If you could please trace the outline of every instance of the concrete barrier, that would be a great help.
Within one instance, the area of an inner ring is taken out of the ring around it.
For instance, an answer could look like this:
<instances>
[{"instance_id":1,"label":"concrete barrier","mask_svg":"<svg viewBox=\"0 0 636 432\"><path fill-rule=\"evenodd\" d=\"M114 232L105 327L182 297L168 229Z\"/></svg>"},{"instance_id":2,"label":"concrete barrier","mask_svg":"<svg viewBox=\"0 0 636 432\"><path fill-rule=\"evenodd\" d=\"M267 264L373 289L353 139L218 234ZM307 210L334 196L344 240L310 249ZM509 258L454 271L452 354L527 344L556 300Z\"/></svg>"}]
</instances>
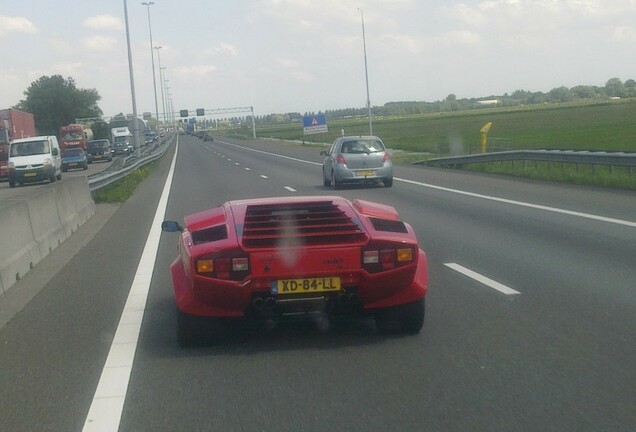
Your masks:
<instances>
[{"instance_id":1,"label":"concrete barrier","mask_svg":"<svg viewBox=\"0 0 636 432\"><path fill-rule=\"evenodd\" d=\"M95 206L85 177L74 177L65 179L38 193L23 199L13 199L0 203L0 295L4 293L41 260L58 246L95 213Z\"/></svg>"}]
</instances>

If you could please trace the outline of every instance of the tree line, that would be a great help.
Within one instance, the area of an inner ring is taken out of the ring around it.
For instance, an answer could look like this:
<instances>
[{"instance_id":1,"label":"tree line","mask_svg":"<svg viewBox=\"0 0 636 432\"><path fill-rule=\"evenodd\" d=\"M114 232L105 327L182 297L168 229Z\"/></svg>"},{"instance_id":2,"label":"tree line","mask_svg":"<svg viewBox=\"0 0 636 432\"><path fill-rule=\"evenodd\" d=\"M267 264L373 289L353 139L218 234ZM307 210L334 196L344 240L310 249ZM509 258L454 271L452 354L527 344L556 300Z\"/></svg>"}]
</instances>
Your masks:
<instances>
[{"instance_id":1,"label":"tree line","mask_svg":"<svg viewBox=\"0 0 636 432\"><path fill-rule=\"evenodd\" d=\"M458 99L455 94L450 94L443 100L433 102L419 101L410 101L388 102L381 106L374 106L371 110L373 116L398 116L457 111L488 108L494 106L486 102L497 101L495 106L504 107L550 103L560 103L581 100L587 100L613 98L629 98L636 97L636 80L630 79L623 82L618 78L611 78L602 86L581 85L570 88L563 86L554 88L546 93L539 91L535 92L523 90L516 90L510 94L494 95L478 98L466 98ZM303 115L325 114L328 119L338 119L356 117L366 117L368 112L366 107L336 109L317 112L307 112ZM262 125L295 122L302 122L303 113L294 112L283 114L272 114L256 117L256 125Z\"/></svg>"},{"instance_id":2,"label":"tree line","mask_svg":"<svg viewBox=\"0 0 636 432\"><path fill-rule=\"evenodd\" d=\"M498 96L493 95L480 98L459 98L454 94L450 94L443 100L433 102L419 101L408 101L388 102L381 106L375 106L371 108L373 116L398 116L488 108L496 100L496 105L505 107L549 103L559 103L590 99L617 98L629 98L636 97L636 81L630 78L624 82L617 78L611 78L602 86L581 85L570 88L563 86L554 88L546 93L520 90ZM100 117L104 114L98 104L101 97L96 89L83 89L77 87L73 78L64 78L60 75L43 76L31 84L24 93L25 98L12 108L33 113L39 134L56 134L60 126L76 122L75 118L87 118ZM304 115L325 114L328 119L336 119L367 116L367 107L352 108L333 109L322 112L307 112L303 114L294 112L256 116L254 121L258 126L295 122L301 122ZM251 123L247 117L230 119L232 124ZM101 125L95 125L99 130Z\"/></svg>"}]
</instances>

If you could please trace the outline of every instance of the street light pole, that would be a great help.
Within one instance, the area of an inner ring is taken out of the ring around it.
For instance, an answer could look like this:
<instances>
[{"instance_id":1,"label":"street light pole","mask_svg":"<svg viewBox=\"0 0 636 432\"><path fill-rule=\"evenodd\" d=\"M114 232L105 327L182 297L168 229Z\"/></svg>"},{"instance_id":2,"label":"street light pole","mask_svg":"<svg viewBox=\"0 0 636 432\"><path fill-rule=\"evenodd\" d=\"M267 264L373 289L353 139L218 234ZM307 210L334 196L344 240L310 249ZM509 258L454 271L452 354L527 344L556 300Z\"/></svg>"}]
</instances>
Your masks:
<instances>
[{"instance_id":1,"label":"street light pole","mask_svg":"<svg viewBox=\"0 0 636 432\"><path fill-rule=\"evenodd\" d=\"M361 16L362 27L363 43L364 54L365 72L366 86L367 100L367 104L369 124L369 135L373 135L372 126L372 118L370 101L369 90L368 72L367 61L366 45L365 30L363 13L362 9L358 8L360 12Z\"/></svg>"},{"instance_id":2,"label":"street light pole","mask_svg":"<svg viewBox=\"0 0 636 432\"><path fill-rule=\"evenodd\" d=\"M166 75L165 70L168 68L164 67L163 66L160 70L161 89L162 91L162 104L164 112L164 122L167 126L168 120L168 104L166 100L168 95L164 96L165 92L165 83Z\"/></svg>"},{"instance_id":3,"label":"street light pole","mask_svg":"<svg viewBox=\"0 0 636 432\"><path fill-rule=\"evenodd\" d=\"M163 68L161 67L160 54L159 50L162 49L162 46L157 46L153 48L157 51L159 70L160 80L160 84L162 95L162 108L164 115L163 114L164 120L164 125L165 123L165 105L163 97L162 73L161 71ZM157 119L159 122L159 117L157 112Z\"/></svg>"},{"instance_id":4,"label":"street light pole","mask_svg":"<svg viewBox=\"0 0 636 432\"><path fill-rule=\"evenodd\" d=\"M132 54L130 42L130 36L128 20L127 5L127 0L124 0L124 4L125 20L127 44L129 68L129 72L131 89L132 100L133 116L133 145L136 150L136 156L139 157L141 156L141 152L139 138L139 127L138 123L135 93L134 77L132 63Z\"/></svg>"},{"instance_id":5,"label":"street light pole","mask_svg":"<svg viewBox=\"0 0 636 432\"><path fill-rule=\"evenodd\" d=\"M153 78L153 86L156 115L157 123L159 122L158 105L157 93L156 88L156 83L154 61L154 52L153 48L152 35L150 13L150 6L155 3L151 1L149 2L143 2L140 4L147 6L147 10L149 29L150 42L151 52L152 70Z\"/></svg>"}]
</instances>

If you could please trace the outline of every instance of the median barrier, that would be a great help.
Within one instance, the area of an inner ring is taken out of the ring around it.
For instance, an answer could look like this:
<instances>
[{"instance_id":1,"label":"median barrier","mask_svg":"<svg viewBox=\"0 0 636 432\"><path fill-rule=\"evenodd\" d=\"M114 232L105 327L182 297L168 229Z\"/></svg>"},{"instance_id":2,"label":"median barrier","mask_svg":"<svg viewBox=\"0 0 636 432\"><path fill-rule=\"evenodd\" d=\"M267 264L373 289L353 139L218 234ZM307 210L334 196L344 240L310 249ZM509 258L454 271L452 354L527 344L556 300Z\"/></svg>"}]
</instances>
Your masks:
<instances>
[{"instance_id":1,"label":"median barrier","mask_svg":"<svg viewBox=\"0 0 636 432\"><path fill-rule=\"evenodd\" d=\"M26 201L7 201L0 204L0 219L1 225L0 230L0 288L3 295L21 276L30 270L34 264L40 260L39 248L33 236L31 225L28 205Z\"/></svg>"},{"instance_id":2,"label":"median barrier","mask_svg":"<svg viewBox=\"0 0 636 432\"><path fill-rule=\"evenodd\" d=\"M58 246L94 214L95 206L85 177L73 177L57 183L39 193L35 194L23 199L11 199L0 203L0 294L4 293L49 253Z\"/></svg>"}]
</instances>

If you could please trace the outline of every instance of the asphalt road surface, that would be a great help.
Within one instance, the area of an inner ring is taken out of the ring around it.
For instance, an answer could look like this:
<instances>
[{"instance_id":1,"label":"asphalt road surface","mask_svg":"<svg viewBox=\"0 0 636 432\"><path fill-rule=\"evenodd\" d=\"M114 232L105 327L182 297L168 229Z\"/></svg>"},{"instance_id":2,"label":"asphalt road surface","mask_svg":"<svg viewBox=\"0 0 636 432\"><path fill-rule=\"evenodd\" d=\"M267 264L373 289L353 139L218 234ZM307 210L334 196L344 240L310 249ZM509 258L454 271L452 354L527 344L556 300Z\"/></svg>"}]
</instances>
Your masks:
<instances>
[{"instance_id":1,"label":"asphalt road surface","mask_svg":"<svg viewBox=\"0 0 636 432\"><path fill-rule=\"evenodd\" d=\"M393 187L351 187L336 191L322 186L319 148L227 139L206 142L190 137L180 137L173 177L170 171L174 150L168 151L157 170L64 265L54 269L44 261L16 286L22 288L44 271L48 272L39 294L0 329L0 422L2 430L101 430L142 431L160 430L269 431L468 431L633 431L636 426L636 195L632 192L612 191L417 167L396 167ZM176 315L168 267L176 256L177 234L150 232L166 179L172 177L164 219L182 220L183 216L234 199L270 196L335 194L390 204L412 225L429 259L429 289L425 325L420 335L400 337L379 335L372 320L351 320L322 332L312 322L279 325L275 330L243 327L222 342L181 350L175 340ZM117 373L99 383L110 351L135 356L131 365L111 354L109 361ZM128 301L140 318L140 331L127 333L135 321L122 312ZM145 279L148 284L146 306L135 293ZM113 340L123 342L124 351L112 351ZM155 242L158 246L156 254L147 251Z\"/></svg>"}]
</instances>

